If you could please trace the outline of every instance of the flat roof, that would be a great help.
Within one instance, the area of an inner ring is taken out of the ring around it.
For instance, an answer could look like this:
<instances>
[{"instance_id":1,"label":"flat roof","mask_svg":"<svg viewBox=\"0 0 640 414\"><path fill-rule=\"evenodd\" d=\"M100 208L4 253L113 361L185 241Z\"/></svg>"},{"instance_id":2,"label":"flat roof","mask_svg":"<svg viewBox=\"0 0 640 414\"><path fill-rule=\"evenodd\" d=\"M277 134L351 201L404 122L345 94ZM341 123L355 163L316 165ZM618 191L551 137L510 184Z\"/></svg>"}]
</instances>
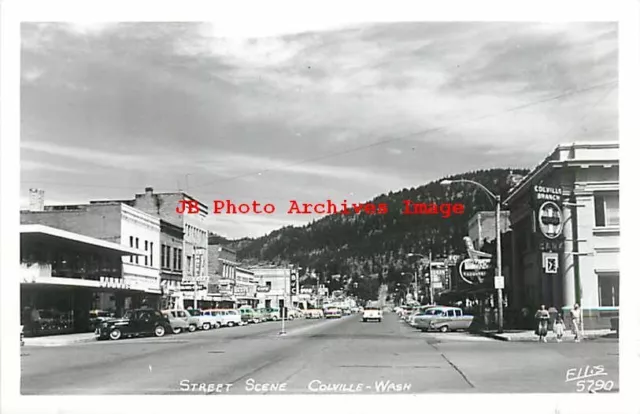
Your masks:
<instances>
[{"instance_id":1,"label":"flat roof","mask_svg":"<svg viewBox=\"0 0 640 414\"><path fill-rule=\"evenodd\" d=\"M120 253L124 255L135 255L146 256L145 252L140 250L104 240L67 231L53 227L37 224L20 224L20 231L21 235L44 235L51 238L67 240Z\"/></svg>"}]
</instances>

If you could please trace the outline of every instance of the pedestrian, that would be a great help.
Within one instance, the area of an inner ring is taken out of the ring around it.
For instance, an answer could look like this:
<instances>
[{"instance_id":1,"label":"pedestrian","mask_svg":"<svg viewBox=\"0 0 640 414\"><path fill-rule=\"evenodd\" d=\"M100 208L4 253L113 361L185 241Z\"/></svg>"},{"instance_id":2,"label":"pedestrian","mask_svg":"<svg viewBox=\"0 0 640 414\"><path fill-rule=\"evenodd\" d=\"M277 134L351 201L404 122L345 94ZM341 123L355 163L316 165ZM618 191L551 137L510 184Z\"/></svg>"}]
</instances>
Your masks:
<instances>
[{"instance_id":1,"label":"pedestrian","mask_svg":"<svg viewBox=\"0 0 640 414\"><path fill-rule=\"evenodd\" d=\"M536 333L539 337L539 342L547 342L546 336L548 332L549 312L546 310L545 305L541 305L540 309L536 312L535 317L537 321Z\"/></svg>"},{"instance_id":2,"label":"pedestrian","mask_svg":"<svg viewBox=\"0 0 640 414\"><path fill-rule=\"evenodd\" d=\"M580 308L580 304L576 303L570 313L572 333L575 335L575 342L580 342L580 333L582 324Z\"/></svg>"},{"instance_id":3,"label":"pedestrian","mask_svg":"<svg viewBox=\"0 0 640 414\"><path fill-rule=\"evenodd\" d=\"M565 330L565 326L563 318L561 313L558 313L553 327L557 342L562 342L562 338L564 334Z\"/></svg>"}]
</instances>

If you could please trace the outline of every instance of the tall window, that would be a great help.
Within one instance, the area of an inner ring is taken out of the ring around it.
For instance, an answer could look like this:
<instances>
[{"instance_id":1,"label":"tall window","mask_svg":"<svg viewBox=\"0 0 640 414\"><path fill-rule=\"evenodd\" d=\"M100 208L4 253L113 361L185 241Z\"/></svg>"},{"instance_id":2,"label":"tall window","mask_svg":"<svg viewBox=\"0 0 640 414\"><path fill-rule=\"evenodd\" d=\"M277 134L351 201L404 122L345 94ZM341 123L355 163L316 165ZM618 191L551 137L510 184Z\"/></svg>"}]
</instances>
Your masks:
<instances>
[{"instance_id":1,"label":"tall window","mask_svg":"<svg viewBox=\"0 0 640 414\"><path fill-rule=\"evenodd\" d=\"M166 268L166 246L163 244L161 244L161 268Z\"/></svg>"},{"instance_id":2,"label":"tall window","mask_svg":"<svg viewBox=\"0 0 640 414\"><path fill-rule=\"evenodd\" d=\"M182 270L182 249L178 249L178 265L177 270Z\"/></svg>"},{"instance_id":3,"label":"tall window","mask_svg":"<svg viewBox=\"0 0 640 414\"><path fill-rule=\"evenodd\" d=\"M596 194L594 198L595 216L595 221L596 227L620 226L619 211L619 194L615 193L604 193L602 194Z\"/></svg>"},{"instance_id":4,"label":"tall window","mask_svg":"<svg viewBox=\"0 0 640 414\"><path fill-rule=\"evenodd\" d=\"M139 238L136 237L135 240L135 248L138 249L139 249ZM136 255L135 258L135 263L138 264L139 262L139 256Z\"/></svg>"},{"instance_id":5,"label":"tall window","mask_svg":"<svg viewBox=\"0 0 640 414\"><path fill-rule=\"evenodd\" d=\"M173 270L179 270L178 263L178 257L179 257L177 248L173 248Z\"/></svg>"},{"instance_id":6,"label":"tall window","mask_svg":"<svg viewBox=\"0 0 640 414\"><path fill-rule=\"evenodd\" d=\"M602 275L598 277L599 299L599 306L619 306L619 276L615 275Z\"/></svg>"},{"instance_id":7,"label":"tall window","mask_svg":"<svg viewBox=\"0 0 640 414\"><path fill-rule=\"evenodd\" d=\"M134 246L134 238L135 237L131 236L129 238L130 243L130 247L133 248ZM131 255L129 257L129 262L132 263L133 263L134 259L134 257L135 256Z\"/></svg>"},{"instance_id":8,"label":"tall window","mask_svg":"<svg viewBox=\"0 0 640 414\"><path fill-rule=\"evenodd\" d=\"M148 252L149 248L149 243L146 239L144 242L144 248L145 252ZM144 265L147 266L149 265L148 256L149 255L145 255L144 260Z\"/></svg>"},{"instance_id":9,"label":"tall window","mask_svg":"<svg viewBox=\"0 0 640 414\"><path fill-rule=\"evenodd\" d=\"M150 242L150 256L149 254L150 262L150 266L153 267L153 242Z\"/></svg>"}]
</instances>

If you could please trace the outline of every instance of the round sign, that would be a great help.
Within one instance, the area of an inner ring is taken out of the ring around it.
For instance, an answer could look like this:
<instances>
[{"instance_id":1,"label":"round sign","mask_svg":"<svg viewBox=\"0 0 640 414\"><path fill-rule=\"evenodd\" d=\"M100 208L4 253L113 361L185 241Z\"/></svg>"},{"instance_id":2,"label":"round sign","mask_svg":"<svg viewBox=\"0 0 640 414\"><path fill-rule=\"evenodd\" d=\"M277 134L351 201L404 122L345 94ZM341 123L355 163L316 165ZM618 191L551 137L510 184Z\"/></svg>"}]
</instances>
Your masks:
<instances>
[{"instance_id":1,"label":"round sign","mask_svg":"<svg viewBox=\"0 0 640 414\"><path fill-rule=\"evenodd\" d=\"M467 283L472 285L479 284L483 283L485 276L486 278L490 267L490 261L487 259L474 260L469 258L464 260L460 263L459 270L460 277Z\"/></svg>"},{"instance_id":2,"label":"round sign","mask_svg":"<svg viewBox=\"0 0 640 414\"><path fill-rule=\"evenodd\" d=\"M558 237L562 234L563 226L563 213L559 206L554 201L547 201L541 205L538 211L538 222L541 233L547 238L554 239Z\"/></svg>"}]
</instances>

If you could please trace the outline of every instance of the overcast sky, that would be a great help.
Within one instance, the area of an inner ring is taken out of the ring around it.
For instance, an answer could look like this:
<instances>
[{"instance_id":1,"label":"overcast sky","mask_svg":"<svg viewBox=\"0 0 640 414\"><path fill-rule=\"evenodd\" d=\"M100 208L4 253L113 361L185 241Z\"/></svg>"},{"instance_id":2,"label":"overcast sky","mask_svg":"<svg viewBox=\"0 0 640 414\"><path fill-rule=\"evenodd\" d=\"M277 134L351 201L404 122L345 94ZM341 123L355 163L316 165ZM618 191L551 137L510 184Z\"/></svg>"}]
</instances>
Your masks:
<instances>
[{"instance_id":1,"label":"overcast sky","mask_svg":"<svg viewBox=\"0 0 640 414\"><path fill-rule=\"evenodd\" d=\"M277 204L277 214L216 216L209 218L209 229L228 237L259 236L287 224L301 224L319 216L285 215L290 200L318 202L327 200L361 202L383 193L421 185L446 175L491 167L532 167L561 142L617 139L617 26L613 24L440 23L426 22L319 26L303 32L241 32L215 24L178 23L74 24L22 24L21 177L23 206L30 187L44 188L46 204L83 203L94 199L129 198L151 185L157 192L184 189L210 206L214 199Z\"/></svg>"}]
</instances>

